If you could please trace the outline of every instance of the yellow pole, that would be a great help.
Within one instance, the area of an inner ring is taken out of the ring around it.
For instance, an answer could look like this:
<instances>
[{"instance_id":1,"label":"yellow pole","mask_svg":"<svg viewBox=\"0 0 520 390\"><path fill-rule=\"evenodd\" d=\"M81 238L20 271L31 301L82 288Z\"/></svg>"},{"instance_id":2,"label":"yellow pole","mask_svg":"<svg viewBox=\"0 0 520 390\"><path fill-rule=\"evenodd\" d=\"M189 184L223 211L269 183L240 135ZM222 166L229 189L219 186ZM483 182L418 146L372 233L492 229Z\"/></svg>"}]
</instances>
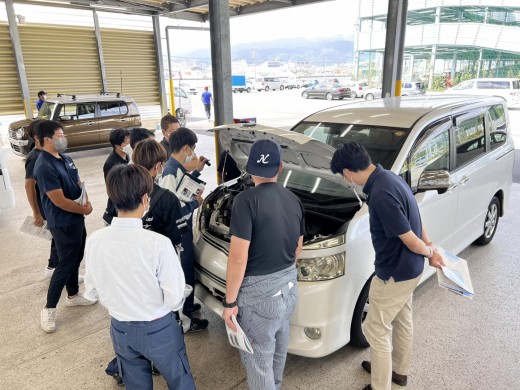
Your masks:
<instances>
[{"instance_id":1,"label":"yellow pole","mask_svg":"<svg viewBox=\"0 0 520 390\"><path fill-rule=\"evenodd\" d=\"M395 95L396 97L401 96L402 90L402 80L396 80L395 91Z\"/></svg>"},{"instance_id":2,"label":"yellow pole","mask_svg":"<svg viewBox=\"0 0 520 390\"><path fill-rule=\"evenodd\" d=\"M220 161L220 149L218 140L219 138L219 130L215 130L214 132L215 152L216 157L215 166L217 177L217 183L218 185L222 184L222 174L219 174L218 169L218 168ZM223 171L226 167L222 167Z\"/></svg>"},{"instance_id":3,"label":"yellow pole","mask_svg":"<svg viewBox=\"0 0 520 390\"><path fill-rule=\"evenodd\" d=\"M176 110L175 107L174 94L174 90L173 79L169 79L170 94L171 112L172 115L175 115Z\"/></svg>"}]
</instances>

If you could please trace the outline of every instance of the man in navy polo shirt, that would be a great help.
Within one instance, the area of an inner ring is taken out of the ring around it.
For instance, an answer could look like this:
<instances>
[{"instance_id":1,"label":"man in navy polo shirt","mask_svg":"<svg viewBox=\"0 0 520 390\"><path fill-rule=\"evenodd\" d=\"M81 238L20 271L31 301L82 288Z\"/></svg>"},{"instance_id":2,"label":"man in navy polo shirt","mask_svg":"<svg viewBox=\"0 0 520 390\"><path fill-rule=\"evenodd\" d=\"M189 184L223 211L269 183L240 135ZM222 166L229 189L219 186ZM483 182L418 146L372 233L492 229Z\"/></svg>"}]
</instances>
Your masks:
<instances>
[{"instance_id":1,"label":"man in navy polo shirt","mask_svg":"<svg viewBox=\"0 0 520 390\"><path fill-rule=\"evenodd\" d=\"M439 268L444 264L441 256L430 241L426 230L422 223L417 203L409 186L404 180L392 172L384 169L379 165L375 166L364 147L356 142L348 142L335 152L331 164L332 173L341 173L347 183L353 186L364 186L362 190L367 195L370 218L370 228L375 254L375 274L371 282L369 296L370 306L364 326L364 332L371 348L371 361L362 361L362 367L371 374L371 384L367 385L363 390L391 390L391 381L402 386L406 386L412 345L413 328L412 311L412 295L420 280L424 266L424 257L428 257L430 266Z\"/></svg>"},{"instance_id":2,"label":"man in navy polo shirt","mask_svg":"<svg viewBox=\"0 0 520 390\"><path fill-rule=\"evenodd\" d=\"M56 331L56 309L63 287L67 290L66 306L93 305L98 301L88 299L79 294L78 277L78 271L84 252L86 234L84 215L89 215L92 211L92 207L88 199L85 205L78 204L75 200L79 198L82 193L78 171L72 159L62 153L67 149L67 140L59 123L54 121L46 120L40 122L37 132L42 151L36 162L34 170L35 177L40 189L41 203L47 219L47 224L55 242L58 256L58 260L50 282L47 297L47 303L41 312L41 326L48 333Z\"/></svg>"}]
</instances>

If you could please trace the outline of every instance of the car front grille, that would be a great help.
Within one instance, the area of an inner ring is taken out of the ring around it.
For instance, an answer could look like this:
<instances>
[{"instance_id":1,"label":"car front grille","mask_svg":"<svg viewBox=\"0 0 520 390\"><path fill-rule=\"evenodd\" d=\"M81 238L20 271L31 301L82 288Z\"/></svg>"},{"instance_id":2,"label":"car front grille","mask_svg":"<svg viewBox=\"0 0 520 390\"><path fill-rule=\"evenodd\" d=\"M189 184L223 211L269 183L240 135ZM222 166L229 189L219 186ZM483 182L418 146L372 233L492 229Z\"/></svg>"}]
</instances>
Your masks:
<instances>
[{"instance_id":1,"label":"car front grille","mask_svg":"<svg viewBox=\"0 0 520 390\"><path fill-rule=\"evenodd\" d=\"M20 153L21 153L20 147L17 145L11 144L12 149L17 152Z\"/></svg>"}]
</instances>

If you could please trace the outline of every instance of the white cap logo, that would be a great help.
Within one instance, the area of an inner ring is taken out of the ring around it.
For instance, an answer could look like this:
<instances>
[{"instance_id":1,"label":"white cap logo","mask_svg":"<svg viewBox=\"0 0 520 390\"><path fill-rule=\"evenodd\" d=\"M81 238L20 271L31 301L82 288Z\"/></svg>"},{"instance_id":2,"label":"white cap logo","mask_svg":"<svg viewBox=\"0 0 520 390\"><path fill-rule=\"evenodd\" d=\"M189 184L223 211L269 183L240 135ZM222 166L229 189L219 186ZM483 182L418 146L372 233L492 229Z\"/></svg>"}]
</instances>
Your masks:
<instances>
[{"instance_id":1,"label":"white cap logo","mask_svg":"<svg viewBox=\"0 0 520 390\"><path fill-rule=\"evenodd\" d=\"M269 158L269 154L266 155L262 154L261 155L261 156L259 160L257 160L257 164L258 163L268 164L270 162L268 161L267 160L268 156Z\"/></svg>"}]
</instances>

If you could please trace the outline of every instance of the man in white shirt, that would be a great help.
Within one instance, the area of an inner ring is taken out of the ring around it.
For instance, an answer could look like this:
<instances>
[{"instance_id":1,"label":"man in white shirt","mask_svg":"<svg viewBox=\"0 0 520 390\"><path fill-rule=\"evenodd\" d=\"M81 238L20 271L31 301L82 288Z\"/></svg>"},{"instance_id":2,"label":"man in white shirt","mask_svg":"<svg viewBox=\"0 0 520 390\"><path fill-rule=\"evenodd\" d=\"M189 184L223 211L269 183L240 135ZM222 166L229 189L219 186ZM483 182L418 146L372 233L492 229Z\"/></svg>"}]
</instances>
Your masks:
<instances>
[{"instance_id":1,"label":"man in white shirt","mask_svg":"<svg viewBox=\"0 0 520 390\"><path fill-rule=\"evenodd\" d=\"M135 165L121 165L113 168L107 177L107 191L118 211L118 217L114 217L111 225L95 232L88 238L85 251L86 267L85 283L87 296L97 298L108 310L111 317L111 336L115 351L121 364L123 382L129 390L151 390L153 385L150 361L159 369L171 389L195 390L186 351L182 331L172 312L182 309L184 301L185 280L180 264L171 241L163 235L143 229L141 219L149 207L149 195L152 191L153 181L149 173L145 168Z\"/></svg>"}]
</instances>

